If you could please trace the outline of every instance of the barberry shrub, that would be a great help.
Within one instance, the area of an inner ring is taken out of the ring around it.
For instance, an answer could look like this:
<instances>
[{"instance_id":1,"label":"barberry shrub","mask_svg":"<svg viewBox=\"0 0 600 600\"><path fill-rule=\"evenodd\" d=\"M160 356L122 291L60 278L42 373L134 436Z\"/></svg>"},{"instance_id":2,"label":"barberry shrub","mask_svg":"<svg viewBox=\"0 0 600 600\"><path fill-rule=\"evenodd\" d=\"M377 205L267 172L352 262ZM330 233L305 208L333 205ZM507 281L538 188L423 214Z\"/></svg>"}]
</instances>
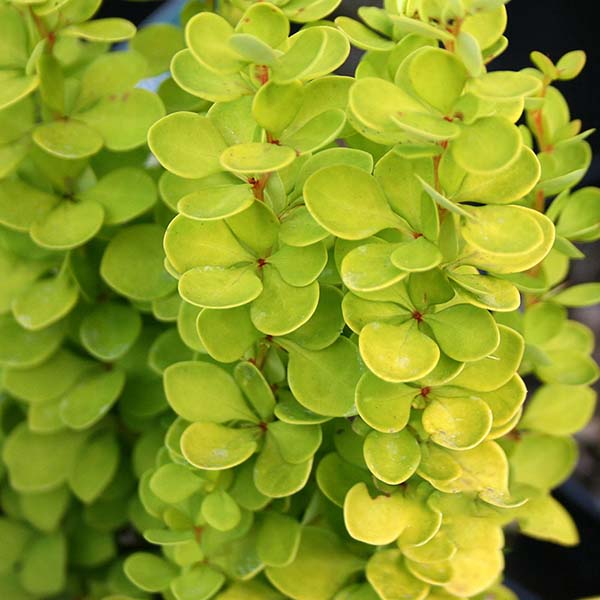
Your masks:
<instances>
[{"instance_id":1,"label":"barberry shrub","mask_svg":"<svg viewBox=\"0 0 600 600\"><path fill-rule=\"evenodd\" d=\"M591 149L555 83L576 77L586 62L582 52L571 52L555 63L541 53L532 53L534 67L519 72L495 71L488 65L506 48L506 11L503 0L412 0L359 9L363 23L344 17L326 20L339 1L226 2L216 12L194 1L183 10L184 31L162 24L140 30L119 19L90 20L98 1L0 3L0 270L3 465L0 570L0 596L9 600L52 597L143 598L155 592L174 600L375 600L515 597L502 586L504 527L515 522L524 534L567 545L578 542L574 523L550 493L573 469L578 454L572 435L589 421L595 405L592 331L568 317L567 309L600 302L600 284L566 285L570 262L585 256L575 244L600 239L600 192L593 187L573 191L590 165ZM365 51L353 78L335 75L353 45ZM141 79L170 70L156 94L135 86ZM129 49L109 53L110 43L132 38Z\"/></svg>"}]
</instances>

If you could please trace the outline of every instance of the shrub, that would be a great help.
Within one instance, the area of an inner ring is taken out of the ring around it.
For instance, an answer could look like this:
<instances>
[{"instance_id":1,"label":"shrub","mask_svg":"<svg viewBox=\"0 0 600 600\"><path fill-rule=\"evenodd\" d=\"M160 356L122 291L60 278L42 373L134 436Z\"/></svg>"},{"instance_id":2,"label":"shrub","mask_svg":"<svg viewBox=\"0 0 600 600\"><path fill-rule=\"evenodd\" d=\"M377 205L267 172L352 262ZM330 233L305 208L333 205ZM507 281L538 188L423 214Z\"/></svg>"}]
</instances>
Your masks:
<instances>
[{"instance_id":1,"label":"shrub","mask_svg":"<svg viewBox=\"0 0 600 600\"><path fill-rule=\"evenodd\" d=\"M185 33L167 24L136 30L121 18L90 21L98 1L0 3L0 220L2 428L0 595L9 600L52 597L143 598L154 592L178 600L210 599L376 600L514 597L502 584L504 527L515 522L524 534L567 545L577 543L576 527L550 491L571 473L578 454L572 435L586 424L594 410L598 367L590 357L594 335L566 311L600 301L600 283L566 286L570 260L584 258L576 243L600 240L598 189L573 190L590 166L591 150L555 83L575 77L585 64L583 52L571 52L554 64L544 54L532 53L534 67L518 72L488 70L487 65L506 48L506 11L502 0L416 0L360 9L361 23L345 17L325 21L338 1L228 2L217 15L192 2L184 9ZM351 44L365 51L353 78L333 74L348 58ZM142 79L168 70L156 94L135 86ZM111 43L132 38L130 49L108 52ZM526 405L525 375L533 392Z\"/></svg>"}]
</instances>

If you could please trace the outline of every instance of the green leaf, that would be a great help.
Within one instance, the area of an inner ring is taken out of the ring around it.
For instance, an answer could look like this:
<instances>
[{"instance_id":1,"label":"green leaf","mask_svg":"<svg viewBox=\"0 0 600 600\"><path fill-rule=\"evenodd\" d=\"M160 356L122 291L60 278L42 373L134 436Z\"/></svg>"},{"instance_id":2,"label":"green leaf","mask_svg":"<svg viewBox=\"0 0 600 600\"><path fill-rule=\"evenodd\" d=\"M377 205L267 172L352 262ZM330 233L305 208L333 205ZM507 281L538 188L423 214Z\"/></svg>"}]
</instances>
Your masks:
<instances>
[{"instance_id":1,"label":"green leaf","mask_svg":"<svg viewBox=\"0 0 600 600\"><path fill-rule=\"evenodd\" d=\"M346 121L346 117L344 111L337 109L331 109L323 112L297 128L292 125L288 130L284 131L281 137L281 143L293 148L297 155L301 155L313 152L326 145L332 142L337 138L344 126Z\"/></svg>"},{"instance_id":2,"label":"green leaf","mask_svg":"<svg viewBox=\"0 0 600 600\"><path fill-rule=\"evenodd\" d=\"M342 0L307 0L292 0L283 6L284 11L291 21L298 23L308 23L322 19L335 10L339 5Z\"/></svg>"},{"instance_id":3,"label":"green leaf","mask_svg":"<svg viewBox=\"0 0 600 600\"><path fill-rule=\"evenodd\" d=\"M436 340L442 351L450 357L460 362L467 362L480 359L492 353L498 347L500 340L498 328L490 313L472 306L463 304L450 307L432 315L425 315L424 320L432 329ZM477 336L472 336L472 331L477 331Z\"/></svg>"},{"instance_id":4,"label":"green leaf","mask_svg":"<svg viewBox=\"0 0 600 600\"><path fill-rule=\"evenodd\" d=\"M235 33L229 37L228 42L229 47L237 54L245 60L256 64L272 66L277 62L277 54L271 47L258 38L250 34L240 33Z\"/></svg>"},{"instance_id":5,"label":"green leaf","mask_svg":"<svg viewBox=\"0 0 600 600\"><path fill-rule=\"evenodd\" d=\"M257 488L262 494L272 498L281 498L292 495L302 489L306 484L312 468L312 457L305 461L294 464L287 462L284 458L277 444L272 437L268 435L257 459L254 469L254 481ZM290 428L295 426L289 424Z\"/></svg>"},{"instance_id":6,"label":"green leaf","mask_svg":"<svg viewBox=\"0 0 600 600\"><path fill-rule=\"evenodd\" d=\"M122 392L125 382L125 373L120 369L106 370L100 366L89 370L68 393L62 397L60 404L60 417L66 425L77 430L85 429L97 422L106 414Z\"/></svg>"},{"instance_id":7,"label":"green leaf","mask_svg":"<svg viewBox=\"0 0 600 600\"><path fill-rule=\"evenodd\" d=\"M402 560L401 550L385 550L374 554L367 563L366 578L381 598L410 598L416 600L422 600L428 596L429 585L413 576L406 568Z\"/></svg>"},{"instance_id":8,"label":"green leaf","mask_svg":"<svg viewBox=\"0 0 600 600\"><path fill-rule=\"evenodd\" d=\"M267 566L278 567L288 566L295 558L299 548L302 530L300 524L294 519L288 516L275 512L266 512L260 527L257 539L257 551L260 558Z\"/></svg>"},{"instance_id":9,"label":"green leaf","mask_svg":"<svg viewBox=\"0 0 600 600\"><path fill-rule=\"evenodd\" d=\"M193 465L199 468L210 470L220 470L230 468L246 461L257 449L256 435L253 429L233 429L214 423L195 422L186 429L181 438L181 450L185 458Z\"/></svg>"},{"instance_id":10,"label":"green leaf","mask_svg":"<svg viewBox=\"0 0 600 600\"><path fill-rule=\"evenodd\" d=\"M441 391L429 403L422 414L422 423L425 430L431 437L432 441L442 446L456 450L466 450L474 447L483 441L489 433L492 427L492 412L488 406L483 400L465 395L461 397L444 397Z\"/></svg>"},{"instance_id":11,"label":"green leaf","mask_svg":"<svg viewBox=\"0 0 600 600\"><path fill-rule=\"evenodd\" d=\"M592 388L585 386L572 386L561 384L548 384L538 389L528 403L523 417L520 423L520 428L527 429L558 436L573 434L585 427L591 418L593 413L596 401L596 394Z\"/></svg>"},{"instance_id":12,"label":"green leaf","mask_svg":"<svg viewBox=\"0 0 600 600\"><path fill-rule=\"evenodd\" d=\"M320 461L316 473L316 477L319 488L328 499L339 507L343 507L347 492L358 482L372 483L372 477L371 473L363 467L358 467L342 459L336 452L329 453Z\"/></svg>"},{"instance_id":13,"label":"green leaf","mask_svg":"<svg viewBox=\"0 0 600 600\"><path fill-rule=\"evenodd\" d=\"M346 494L343 507L345 525L348 532L354 539L371 545L382 546L395 542L406 525L403 510L402 497L398 494L370 496L367 486L363 483L358 483Z\"/></svg>"},{"instance_id":14,"label":"green leaf","mask_svg":"<svg viewBox=\"0 0 600 600\"><path fill-rule=\"evenodd\" d=\"M85 202L93 202L98 203L104 208L104 225L120 225L135 218L144 213L153 206L157 198L156 185L148 173L141 169L133 167L123 167L111 171L100 179L95 185L77 196Z\"/></svg>"},{"instance_id":15,"label":"green leaf","mask_svg":"<svg viewBox=\"0 0 600 600\"><path fill-rule=\"evenodd\" d=\"M462 274L448 273L449 277L456 286L455 288L462 296L466 300L470 303L478 307L499 312L508 312L516 310L520 306L521 300L519 291L513 284L508 281L484 275L474 274Z\"/></svg>"},{"instance_id":16,"label":"green leaf","mask_svg":"<svg viewBox=\"0 0 600 600\"><path fill-rule=\"evenodd\" d=\"M254 98L252 105L252 115L259 126L277 136L289 126L301 107L304 93L304 88L298 80L283 84L279 84L274 81L270 81L260 87Z\"/></svg>"},{"instance_id":17,"label":"green leaf","mask_svg":"<svg viewBox=\"0 0 600 600\"><path fill-rule=\"evenodd\" d=\"M518 129L506 118L497 116L480 118L473 124L464 126L460 136L453 141L450 146L453 157L460 166L468 172L481 173L495 173L517 160L521 153L521 137Z\"/></svg>"},{"instance_id":18,"label":"green leaf","mask_svg":"<svg viewBox=\"0 0 600 600\"><path fill-rule=\"evenodd\" d=\"M70 25L60 30L62 35L79 38L93 42L116 42L131 39L136 34L136 29L134 25L125 19L117 18L104 18L77 24Z\"/></svg>"},{"instance_id":19,"label":"green leaf","mask_svg":"<svg viewBox=\"0 0 600 600\"><path fill-rule=\"evenodd\" d=\"M222 185L205 187L182 197L177 204L178 211L190 218L201 220L209 220L222 219L240 213L249 207L255 199L252 187L248 184L229 183Z\"/></svg>"},{"instance_id":20,"label":"green leaf","mask_svg":"<svg viewBox=\"0 0 600 600\"><path fill-rule=\"evenodd\" d=\"M411 320L399 325L395 325L374 321L362 329L359 340L360 354L365 363L372 372L380 378L391 383L398 383L414 381L423 377L434 369L440 357L440 350L434 341L419 330L416 321Z\"/></svg>"},{"instance_id":21,"label":"green leaf","mask_svg":"<svg viewBox=\"0 0 600 600\"><path fill-rule=\"evenodd\" d=\"M347 416L353 414L355 389L363 370L357 347L350 340L342 337L329 347L318 351L311 351L286 341L280 340L281 345L289 351L288 378L289 386L297 400L304 406L315 413L326 416Z\"/></svg>"},{"instance_id":22,"label":"green leaf","mask_svg":"<svg viewBox=\"0 0 600 600\"><path fill-rule=\"evenodd\" d=\"M210 119L191 112L177 112L162 119L153 125L148 132L148 143L151 150L161 164L168 170L175 174L185 178L199 178L223 171L219 158L226 146L219 132Z\"/></svg>"},{"instance_id":23,"label":"green leaf","mask_svg":"<svg viewBox=\"0 0 600 600\"><path fill-rule=\"evenodd\" d=\"M86 441L79 453L69 476L69 485L74 494L83 502L88 504L94 501L104 491L115 475L119 463L120 449L114 434L107 431L96 435Z\"/></svg>"},{"instance_id":24,"label":"green leaf","mask_svg":"<svg viewBox=\"0 0 600 600\"><path fill-rule=\"evenodd\" d=\"M349 551L345 544L331 531L315 527L303 527L300 544L296 558L290 565L282 567L267 567L265 572L270 582L284 595L299 600L329 600L341 588L351 575L362 569L363 561Z\"/></svg>"},{"instance_id":25,"label":"green leaf","mask_svg":"<svg viewBox=\"0 0 600 600\"><path fill-rule=\"evenodd\" d=\"M264 288L260 296L251 304L250 313L253 324L258 330L267 335L280 336L290 333L306 323L314 313L317 307L320 293L319 284L315 281L305 287L295 287L285 282L284 280L274 268L266 266L262 270Z\"/></svg>"},{"instance_id":26,"label":"green leaf","mask_svg":"<svg viewBox=\"0 0 600 600\"><path fill-rule=\"evenodd\" d=\"M416 388L399 383L390 383L382 380L371 373L365 373L361 378L356 389L356 404L359 415L368 425L381 432L392 433L403 430L407 424L410 416L412 403L420 391Z\"/></svg>"},{"instance_id":27,"label":"green leaf","mask_svg":"<svg viewBox=\"0 0 600 600\"><path fill-rule=\"evenodd\" d=\"M153 592L160 592L166 590L177 575L177 568L166 560L156 555L145 552L138 552L131 555L126 559L123 567L126 575L133 583L144 591Z\"/></svg>"},{"instance_id":28,"label":"green leaf","mask_svg":"<svg viewBox=\"0 0 600 600\"><path fill-rule=\"evenodd\" d=\"M225 370L211 363L196 361L177 363L165 369L164 378L165 392L170 405L177 414L189 421L201 421L215 423L222 423L239 420L257 422L257 418L248 407L236 382Z\"/></svg>"},{"instance_id":29,"label":"green leaf","mask_svg":"<svg viewBox=\"0 0 600 600\"><path fill-rule=\"evenodd\" d=\"M245 65L242 57L229 46L228 42L234 32L232 26L222 17L216 14L208 12L201 12L188 21L185 32L186 43L196 59L205 67L218 73L231 74L236 73Z\"/></svg>"},{"instance_id":30,"label":"green leaf","mask_svg":"<svg viewBox=\"0 0 600 600\"><path fill-rule=\"evenodd\" d=\"M206 565L193 566L189 571L171 580L170 589L176 600L207 600L214 596L226 581L225 575Z\"/></svg>"},{"instance_id":31,"label":"green leaf","mask_svg":"<svg viewBox=\"0 0 600 600\"><path fill-rule=\"evenodd\" d=\"M390 485L397 485L404 482L412 476L418 468L421 458L421 453L419 445L416 439L407 429L394 433L383 433L376 431L369 433L365 439L363 451L365 460L371 472L380 480Z\"/></svg>"},{"instance_id":32,"label":"green leaf","mask_svg":"<svg viewBox=\"0 0 600 600\"><path fill-rule=\"evenodd\" d=\"M325 267L328 258L325 246L321 243L317 243L300 248L292 246L283 246L268 258L268 263L274 265L284 281L294 286L300 287L308 285L317 279Z\"/></svg>"},{"instance_id":33,"label":"green leaf","mask_svg":"<svg viewBox=\"0 0 600 600\"><path fill-rule=\"evenodd\" d=\"M591 306L600 303L600 283L584 283L586 284L575 285L552 296L551 300L567 307L582 307Z\"/></svg>"},{"instance_id":34,"label":"green leaf","mask_svg":"<svg viewBox=\"0 0 600 600\"><path fill-rule=\"evenodd\" d=\"M104 222L104 211L101 205L93 201L74 202L66 200L61 202L32 225L30 232L32 239L40 246L51 249L62 250L78 247L87 242L97 234Z\"/></svg>"},{"instance_id":35,"label":"green leaf","mask_svg":"<svg viewBox=\"0 0 600 600\"><path fill-rule=\"evenodd\" d=\"M39 79L37 75L18 75L16 74L11 77L2 77L2 86L0 90L0 111L11 106L30 95L39 86Z\"/></svg>"},{"instance_id":36,"label":"green leaf","mask_svg":"<svg viewBox=\"0 0 600 600\"><path fill-rule=\"evenodd\" d=\"M142 323L139 313L130 306L110 302L98 306L83 319L80 329L80 337L83 344L88 351L101 360L109 362L121 357L128 351L135 342L141 331Z\"/></svg>"},{"instance_id":37,"label":"green leaf","mask_svg":"<svg viewBox=\"0 0 600 600\"><path fill-rule=\"evenodd\" d=\"M220 159L222 167L230 171L241 173L263 173L280 170L290 164L296 159L296 153L291 148L270 143L255 143L239 144L228 148L222 153Z\"/></svg>"},{"instance_id":38,"label":"green leaf","mask_svg":"<svg viewBox=\"0 0 600 600\"><path fill-rule=\"evenodd\" d=\"M12 304L12 313L19 324L27 329L35 331L45 328L60 320L74 308L79 296L78 289L75 283L68 275L61 274L54 278L44 278L37 281L15 299Z\"/></svg>"},{"instance_id":39,"label":"green leaf","mask_svg":"<svg viewBox=\"0 0 600 600\"><path fill-rule=\"evenodd\" d=\"M76 159L88 157L98 152L103 144L102 136L97 132L80 121L71 119L64 119L51 122L36 127L33 134L33 139L38 146L53 155L67 159Z\"/></svg>"},{"instance_id":40,"label":"green leaf","mask_svg":"<svg viewBox=\"0 0 600 600\"><path fill-rule=\"evenodd\" d=\"M156 495L158 499L166 503L173 504L182 502L201 489L202 485L202 480L194 475L190 469L182 465L172 463L168 463L161 466L152 474L149 480L149 487L152 493Z\"/></svg>"},{"instance_id":41,"label":"green leaf","mask_svg":"<svg viewBox=\"0 0 600 600\"><path fill-rule=\"evenodd\" d=\"M319 415L301 405L299 402L297 402L291 392L279 392L278 399L274 412L277 418L286 423L303 425L324 423L329 420L329 417Z\"/></svg>"},{"instance_id":42,"label":"green leaf","mask_svg":"<svg viewBox=\"0 0 600 600\"><path fill-rule=\"evenodd\" d=\"M207 495L202 502L201 509L202 515L209 525L220 531L229 531L238 525L241 519L241 512L239 507L227 492L220 490L215 490Z\"/></svg>"},{"instance_id":43,"label":"green leaf","mask_svg":"<svg viewBox=\"0 0 600 600\"><path fill-rule=\"evenodd\" d=\"M30 431L26 424L21 424L12 430L4 443L2 456L10 477L11 485L20 492L40 492L55 489L67 480L84 438L77 432L63 431L57 433L41 434Z\"/></svg>"},{"instance_id":44,"label":"green leaf","mask_svg":"<svg viewBox=\"0 0 600 600\"><path fill-rule=\"evenodd\" d=\"M518 509L518 521L521 532L526 535L542 540L567 546L572 546L579 543L579 536L576 525L564 507L551 496L547 495L532 498L523 506Z\"/></svg>"},{"instance_id":45,"label":"green leaf","mask_svg":"<svg viewBox=\"0 0 600 600\"><path fill-rule=\"evenodd\" d=\"M293 464L300 464L312 458L318 449L322 441L322 434L319 425L307 425L291 424L279 421L268 424L268 434L275 443L283 459L287 462Z\"/></svg>"},{"instance_id":46,"label":"green leaf","mask_svg":"<svg viewBox=\"0 0 600 600\"><path fill-rule=\"evenodd\" d=\"M540 91L541 84L538 78L523 72L499 71L494 71L472 80L469 85L469 90L479 96L501 100L514 100L529 96L533 96Z\"/></svg>"},{"instance_id":47,"label":"green leaf","mask_svg":"<svg viewBox=\"0 0 600 600\"><path fill-rule=\"evenodd\" d=\"M260 296L263 291L263 284L256 274L256 270L252 265L238 268L226 268L215 266L206 266L187 270L179 280L179 292L182 298L188 302L201 307L223 309L227 309L245 305Z\"/></svg>"},{"instance_id":48,"label":"green leaf","mask_svg":"<svg viewBox=\"0 0 600 600\"><path fill-rule=\"evenodd\" d=\"M27 61L28 55L28 38L25 23L17 7L10 5L3 5L0 11L0 49L0 65L2 69L12 69L24 67Z\"/></svg>"},{"instance_id":49,"label":"green leaf","mask_svg":"<svg viewBox=\"0 0 600 600\"><path fill-rule=\"evenodd\" d=\"M113 289L131 299L145 301L166 296L175 288L175 280L165 271L163 263L164 258L162 246L163 230L158 225L150 224L139 224L122 229L109 243L103 255L100 270L102 277Z\"/></svg>"},{"instance_id":50,"label":"green leaf","mask_svg":"<svg viewBox=\"0 0 600 600\"><path fill-rule=\"evenodd\" d=\"M360 168L340 165L323 168L309 177L304 186L304 198L308 209L317 222L331 233L343 239L354 240L367 238L385 228L402 226L402 220L392 212L380 187L375 179ZM341 205L339 198L344 198Z\"/></svg>"},{"instance_id":51,"label":"green leaf","mask_svg":"<svg viewBox=\"0 0 600 600\"><path fill-rule=\"evenodd\" d=\"M420 177L416 175L426 193L443 209L445 209L453 213L469 219L473 219L473 216L458 205L441 194Z\"/></svg>"}]
</instances>

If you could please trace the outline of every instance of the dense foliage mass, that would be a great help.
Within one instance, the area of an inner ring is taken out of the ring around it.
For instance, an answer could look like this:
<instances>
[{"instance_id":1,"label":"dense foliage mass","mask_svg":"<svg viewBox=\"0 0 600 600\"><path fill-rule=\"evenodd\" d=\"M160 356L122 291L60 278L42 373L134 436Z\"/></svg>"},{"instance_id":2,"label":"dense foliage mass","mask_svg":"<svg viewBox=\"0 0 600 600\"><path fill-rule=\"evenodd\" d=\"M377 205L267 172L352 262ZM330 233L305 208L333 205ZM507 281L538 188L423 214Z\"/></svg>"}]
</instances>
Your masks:
<instances>
[{"instance_id":1,"label":"dense foliage mass","mask_svg":"<svg viewBox=\"0 0 600 600\"><path fill-rule=\"evenodd\" d=\"M183 9L183 29L157 24L139 31L122 19L91 20L101 0L0 0L0 504L0 597L4 600L45 598L134 599L157 593L174 600L279 600L514 599L502 585L504 526L514 522L527 535L568 545L578 542L574 524L549 491L569 476L578 455L572 435L586 424L595 406L592 332L569 317L567 309L600 301L600 284L566 285L570 261L584 258L577 244L600 239L600 190L574 189L590 165L590 147L555 83L576 77L586 61L582 52L570 52L555 64L543 54L532 53L534 67L513 73L487 67L507 46L503 0L407 0L359 10L363 23L344 17L326 20L340 0L292 0L271 3L233 0L216 13L194 0ZM353 78L335 75L353 45L365 51ZM168 71L156 94L136 84ZM526 404L525 375L534 390ZM129 39L127 50L111 45Z\"/></svg>"}]
</instances>

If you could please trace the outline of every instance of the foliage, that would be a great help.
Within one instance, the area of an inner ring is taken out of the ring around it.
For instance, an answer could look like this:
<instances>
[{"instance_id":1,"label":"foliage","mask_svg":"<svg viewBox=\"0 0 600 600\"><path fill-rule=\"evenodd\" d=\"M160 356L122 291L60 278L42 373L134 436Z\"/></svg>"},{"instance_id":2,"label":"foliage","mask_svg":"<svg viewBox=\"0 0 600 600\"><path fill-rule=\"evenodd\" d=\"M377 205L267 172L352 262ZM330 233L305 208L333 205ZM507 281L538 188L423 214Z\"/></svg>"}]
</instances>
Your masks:
<instances>
[{"instance_id":1,"label":"foliage","mask_svg":"<svg viewBox=\"0 0 600 600\"><path fill-rule=\"evenodd\" d=\"M514 598L502 585L504 526L515 521L525 534L567 545L578 542L574 523L550 492L572 472L578 454L572 435L587 424L595 405L592 333L567 313L600 302L599 285L566 286L570 262L585 256L575 244L600 239L600 192L594 188L574 189L588 169L592 152L555 83L576 77L586 61L582 52L571 52L554 64L542 53L532 53L534 67L515 72L487 70L490 62L506 48L506 11L503 0L412 0L359 9L363 23L344 17L326 20L339 1L309 0L270 3L233 0L216 13L194 0L183 11L184 30L162 24L136 30L122 19L91 19L100 4L95 0L0 1L0 348L1 390L0 597L15 600L58 596L121 600L159 593L168 599L361 600ZM352 45L365 51L354 77L336 76ZM156 94L137 86L139 80L170 70ZM131 40L128 49L109 51L113 42ZM534 390L527 402L526 376Z\"/></svg>"}]
</instances>

